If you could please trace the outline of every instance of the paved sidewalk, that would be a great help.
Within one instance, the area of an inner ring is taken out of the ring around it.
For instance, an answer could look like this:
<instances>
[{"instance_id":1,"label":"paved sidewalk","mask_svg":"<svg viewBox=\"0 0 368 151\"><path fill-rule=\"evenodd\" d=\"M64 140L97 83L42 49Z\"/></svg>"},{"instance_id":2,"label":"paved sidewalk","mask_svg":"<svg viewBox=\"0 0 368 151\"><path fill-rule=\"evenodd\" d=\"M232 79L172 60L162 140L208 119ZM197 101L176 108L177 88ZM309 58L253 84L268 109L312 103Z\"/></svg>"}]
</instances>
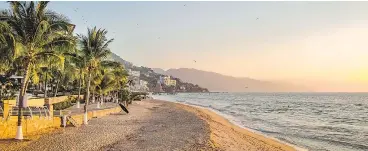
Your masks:
<instances>
[{"instance_id":1,"label":"paved sidewalk","mask_svg":"<svg viewBox=\"0 0 368 151\"><path fill-rule=\"evenodd\" d=\"M151 151L174 150L214 150L208 145L209 135L209 130L205 122L195 115L182 109L176 108L174 103L155 101L143 101L141 102L135 102L129 106L129 115L123 112L100 118L92 119L87 126L82 126L78 128L74 127L68 127L50 134L44 135L39 139L30 143L28 146L24 146L20 151L81 151L133 151Z\"/></svg>"},{"instance_id":2,"label":"paved sidewalk","mask_svg":"<svg viewBox=\"0 0 368 151\"><path fill-rule=\"evenodd\" d=\"M107 103L103 103L103 105L100 105L100 108L97 108L97 103L93 104L89 104L87 107L87 111L90 111L99 110L111 108L119 106L117 103L105 102ZM73 106L66 109L65 110L71 111L71 115L80 114L80 113L84 113L84 104L80 104L80 108L77 108L76 105Z\"/></svg>"}]
</instances>

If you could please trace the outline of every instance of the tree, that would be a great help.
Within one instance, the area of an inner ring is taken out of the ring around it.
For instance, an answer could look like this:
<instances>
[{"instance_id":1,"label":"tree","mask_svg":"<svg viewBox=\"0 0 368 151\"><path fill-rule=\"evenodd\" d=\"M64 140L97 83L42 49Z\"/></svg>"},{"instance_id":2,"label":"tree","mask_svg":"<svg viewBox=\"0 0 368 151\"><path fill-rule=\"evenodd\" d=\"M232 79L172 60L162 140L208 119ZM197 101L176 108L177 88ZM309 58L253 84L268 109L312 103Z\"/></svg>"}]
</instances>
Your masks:
<instances>
[{"instance_id":1,"label":"tree","mask_svg":"<svg viewBox=\"0 0 368 151\"><path fill-rule=\"evenodd\" d=\"M59 91L59 88L61 88L65 91L70 89L71 86L73 86L73 82L81 75L78 75L78 69L74 67L74 66L70 57L65 57L65 61L63 67L65 68L61 68L61 66L55 68L51 68L51 71L53 76L53 80L52 84L56 85L52 88L54 88L53 93L54 93L54 97L56 97Z\"/></svg>"},{"instance_id":2,"label":"tree","mask_svg":"<svg viewBox=\"0 0 368 151\"><path fill-rule=\"evenodd\" d=\"M113 74L109 72L105 72L102 76L99 83L97 84L96 89L98 91L96 91L100 96L101 98L100 103L104 102L105 101L105 97L107 94L115 89L116 84L115 80L116 80Z\"/></svg>"},{"instance_id":3,"label":"tree","mask_svg":"<svg viewBox=\"0 0 368 151\"><path fill-rule=\"evenodd\" d=\"M77 108L80 108L81 92L83 84L85 83L83 79L85 79L85 75L87 74L87 58L84 57L85 54L79 49L74 49L74 52L65 53L66 56L70 57L71 62L70 62L74 68L75 73L73 73L78 75L78 95L77 104Z\"/></svg>"},{"instance_id":4,"label":"tree","mask_svg":"<svg viewBox=\"0 0 368 151\"><path fill-rule=\"evenodd\" d=\"M12 49L8 49L8 53L14 54L14 59L18 64L20 68L19 72L23 74L23 80L19 95L18 126L16 139L23 139L22 128L22 115L23 99L27 89L31 73L31 71L35 70L39 61L43 60L48 57L52 57L63 60L63 56L58 55L52 50L55 46L71 44L74 43L74 39L71 35L75 25L70 24L68 19L65 17L52 11L46 9L48 2L44 1L36 2L24 2L10 1L10 9L2 11L0 14L0 19L3 25L9 26L10 29L8 35L12 36L16 47Z\"/></svg>"},{"instance_id":5,"label":"tree","mask_svg":"<svg viewBox=\"0 0 368 151\"><path fill-rule=\"evenodd\" d=\"M9 26L6 22L0 22L0 64L0 74L8 74L8 72L10 69L15 56L14 51L8 51L10 50L14 50L16 47L16 45L14 37L11 33L11 30Z\"/></svg>"},{"instance_id":6,"label":"tree","mask_svg":"<svg viewBox=\"0 0 368 151\"><path fill-rule=\"evenodd\" d=\"M39 78L38 75L41 75L44 86L44 99L47 99L49 95L48 94L48 85L52 85L52 79L58 79L62 76L64 68L65 63L66 64L64 59L60 59L56 57L51 57L38 61L38 66L35 71L30 71L32 72L31 76L32 82L37 83ZM54 48L56 50L59 50L52 53L56 53L54 54L58 56L63 56L60 47ZM33 72L39 72L39 74L35 73ZM37 70L37 69L42 69L38 71Z\"/></svg>"},{"instance_id":7,"label":"tree","mask_svg":"<svg viewBox=\"0 0 368 151\"><path fill-rule=\"evenodd\" d=\"M112 72L115 77L115 83L116 83L115 85L117 93L116 92L116 97L117 98L114 98L118 100L119 92L121 93L125 90L128 80L128 74L126 70L124 68L122 64L119 64L117 67L116 66Z\"/></svg>"},{"instance_id":8,"label":"tree","mask_svg":"<svg viewBox=\"0 0 368 151\"><path fill-rule=\"evenodd\" d=\"M93 73L92 75L93 79L91 80L91 84L90 88L94 93L92 94L97 94L99 99L98 104L98 108L101 102L101 104L106 101L105 100L106 96L108 96L114 100L116 100L118 95L118 91L122 89L122 86L124 86L126 82L126 78L128 74L126 72L124 69L122 64L114 61L104 60L99 65Z\"/></svg>"},{"instance_id":9,"label":"tree","mask_svg":"<svg viewBox=\"0 0 368 151\"><path fill-rule=\"evenodd\" d=\"M128 74L121 63L110 61L106 61L102 62L101 66L105 68L104 73L104 78L102 81L101 85L103 89L102 90L106 92L104 93L112 93L112 96L111 96L113 99L114 100L118 99L118 92L124 89L126 85L127 81L127 78Z\"/></svg>"},{"instance_id":10,"label":"tree","mask_svg":"<svg viewBox=\"0 0 368 151\"><path fill-rule=\"evenodd\" d=\"M84 109L84 124L88 124L88 120L87 107L90 97L90 90L92 74L106 57L112 53L108 47L108 45L114 40L112 39L108 40L106 36L107 32L105 29L98 29L95 27L91 29L89 27L88 30L87 35L78 35L81 49L81 56L86 59L85 60L87 73L87 80L86 95Z\"/></svg>"},{"instance_id":11,"label":"tree","mask_svg":"<svg viewBox=\"0 0 368 151\"><path fill-rule=\"evenodd\" d=\"M59 89L61 87L64 91L70 89L70 85L73 85L73 81L78 78L78 73L76 73L77 69L74 65L73 58L68 54L71 54L75 52L75 45L71 45L67 46L59 46L56 48L58 55L64 56L65 60L62 62L57 61L59 60L49 59L45 62L49 63L48 66L48 72L50 72L52 79L50 77L50 84L52 85L52 89L54 97L56 97ZM65 64L60 64L63 63Z\"/></svg>"}]
</instances>

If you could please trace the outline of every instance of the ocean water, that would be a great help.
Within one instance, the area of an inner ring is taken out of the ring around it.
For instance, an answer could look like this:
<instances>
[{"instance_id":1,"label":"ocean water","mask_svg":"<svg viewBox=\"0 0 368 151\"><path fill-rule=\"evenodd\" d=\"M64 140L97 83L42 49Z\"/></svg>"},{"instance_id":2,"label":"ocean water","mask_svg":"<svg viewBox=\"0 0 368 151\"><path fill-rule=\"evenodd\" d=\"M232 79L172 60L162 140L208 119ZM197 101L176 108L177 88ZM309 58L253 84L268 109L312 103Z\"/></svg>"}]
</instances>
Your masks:
<instances>
[{"instance_id":1,"label":"ocean water","mask_svg":"<svg viewBox=\"0 0 368 151\"><path fill-rule=\"evenodd\" d=\"M368 151L368 93L182 93L175 95L158 95L152 96L156 99L178 102L208 108L220 113L225 117L237 124L289 143L309 150L322 151Z\"/></svg>"}]
</instances>

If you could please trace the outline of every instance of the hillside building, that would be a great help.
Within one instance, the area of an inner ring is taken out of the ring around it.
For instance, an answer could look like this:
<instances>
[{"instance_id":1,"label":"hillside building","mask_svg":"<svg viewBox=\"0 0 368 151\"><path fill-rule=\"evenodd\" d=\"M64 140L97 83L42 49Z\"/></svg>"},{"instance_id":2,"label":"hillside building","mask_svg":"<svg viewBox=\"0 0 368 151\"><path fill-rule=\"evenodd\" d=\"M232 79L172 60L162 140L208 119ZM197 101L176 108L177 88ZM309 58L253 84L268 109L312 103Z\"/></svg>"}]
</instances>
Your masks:
<instances>
[{"instance_id":1,"label":"hillside building","mask_svg":"<svg viewBox=\"0 0 368 151\"><path fill-rule=\"evenodd\" d=\"M160 77L160 80L159 80L161 84L165 84L167 86L176 86L176 80L171 79L171 77L169 76L163 76L165 77Z\"/></svg>"}]
</instances>

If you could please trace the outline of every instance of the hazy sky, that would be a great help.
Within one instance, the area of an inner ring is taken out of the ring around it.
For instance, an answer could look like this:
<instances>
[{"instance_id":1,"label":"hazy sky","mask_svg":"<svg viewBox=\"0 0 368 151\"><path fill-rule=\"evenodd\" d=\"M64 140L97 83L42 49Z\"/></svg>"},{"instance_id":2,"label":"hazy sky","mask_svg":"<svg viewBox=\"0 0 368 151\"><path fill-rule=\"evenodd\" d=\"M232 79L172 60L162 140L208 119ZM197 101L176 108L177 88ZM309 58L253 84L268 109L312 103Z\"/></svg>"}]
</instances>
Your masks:
<instances>
[{"instance_id":1,"label":"hazy sky","mask_svg":"<svg viewBox=\"0 0 368 151\"><path fill-rule=\"evenodd\" d=\"M368 2L50 2L50 8L69 17L76 26L76 33L85 33L87 27L95 26L106 28L110 31L109 36L116 39L111 46L112 51L137 65L167 69L185 67L217 72L223 74L239 77L249 77L257 79L286 81L311 86L320 91L368 91ZM0 8L7 8L8 4L1 2ZM89 22L85 26L82 16Z\"/></svg>"}]
</instances>

